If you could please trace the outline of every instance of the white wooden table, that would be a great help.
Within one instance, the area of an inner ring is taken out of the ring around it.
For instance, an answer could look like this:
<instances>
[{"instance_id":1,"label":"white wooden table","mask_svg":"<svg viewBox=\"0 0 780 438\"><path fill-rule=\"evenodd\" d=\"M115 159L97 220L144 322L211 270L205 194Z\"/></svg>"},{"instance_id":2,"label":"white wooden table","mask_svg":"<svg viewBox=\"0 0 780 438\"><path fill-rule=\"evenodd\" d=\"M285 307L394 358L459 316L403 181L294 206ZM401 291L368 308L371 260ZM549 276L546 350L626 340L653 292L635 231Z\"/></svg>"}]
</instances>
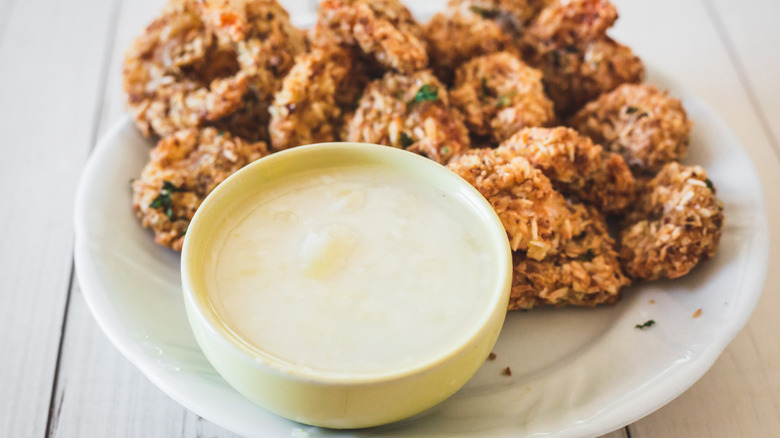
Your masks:
<instances>
[{"instance_id":1,"label":"white wooden table","mask_svg":"<svg viewBox=\"0 0 780 438\"><path fill-rule=\"evenodd\" d=\"M0 0L0 257L0 436L5 437L227 437L233 435L181 407L156 388L109 343L90 315L73 272L73 203L76 184L90 151L109 126L122 117L120 68L123 50L159 10L165 0ZM777 267L780 245L780 32L780 3L776 0L662 0L652 1L616 1L622 16L612 34L638 52L648 65L667 73L717 111L738 134L757 167L765 192L772 242L770 269L762 298L750 322L700 382L664 408L608 437L767 437L780 435L780 271ZM311 11L313 0L284 1L293 15Z\"/></svg>"}]
</instances>

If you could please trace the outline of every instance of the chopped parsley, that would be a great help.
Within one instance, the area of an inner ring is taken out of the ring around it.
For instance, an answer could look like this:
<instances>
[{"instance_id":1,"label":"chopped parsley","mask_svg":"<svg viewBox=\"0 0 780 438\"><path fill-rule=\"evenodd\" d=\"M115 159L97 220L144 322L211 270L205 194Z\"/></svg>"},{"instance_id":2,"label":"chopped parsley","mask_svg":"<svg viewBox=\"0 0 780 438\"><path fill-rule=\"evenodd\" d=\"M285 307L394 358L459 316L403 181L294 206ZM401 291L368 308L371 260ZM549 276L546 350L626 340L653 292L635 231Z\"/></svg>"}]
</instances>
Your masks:
<instances>
[{"instance_id":1,"label":"chopped parsley","mask_svg":"<svg viewBox=\"0 0 780 438\"><path fill-rule=\"evenodd\" d=\"M401 145L403 148L407 148L413 144L414 140L405 133L403 131L400 135L400 141Z\"/></svg>"},{"instance_id":2,"label":"chopped parsley","mask_svg":"<svg viewBox=\"0 0 780 438\"><path fill-rule=\"evenodd\" d=\"M171 219L173 215L173 202L170 195L175 192L181 191L181 189L168 181L164 181L162 187L159 192L158 196L154 198L150 204L150 208L159 209L165 212L166 216Z\"/></svg>"},{"instance_id":3,"label":"chopped parsley","mask_svg":"<svg viewBox=\"0 0 780 438\"><path fill-rule=\"evenodd\" d=\"M403 100L404 95L403 91L399 89L397 92L397 96L398 100Z\"/></svg>"},{"instance_id":4,"label":"chopped parsley","mask_svg":"<svg viewBox=\"0 0 780 438\"><path fill-rule=\"evenodd\" d=\"M217 135L221 137L222 136L226 133L225 132L224 130L219 130L217 134Z\"/></svg>"},{"instance_id":5,"label":"chopped parsley","mask_svg":"<svg viewBox=\"0 0 780 438\"><path fill-rule=\"evenodd\" d=\"M488 19L497 17L500 13L499 9L493 8L486 8L478 6L471 6L470 9L473 12L483 17Z\"/></svg>"},{"instance_id":6,"label":"chopped parsley","mask_svg":"<svg viewBox=\"0 0 780 438\"><path fill-rule=\"evenodd\" d=\"M431 88L429 84L425 84L419 89L413 99L408 103L411 105L425 101L436 101L438 98L438 87Z\"/></svg>"},{"instance_id":7,"label":"chopped parsley","mask_svg":"<svg viewBox=\"0 0 780 438\"><path fill-rule=\"evenodd\" d=\"M502 108L509 105L511 102L511 98L516 95L517 95L517 91L512 91L499 96L499 97L496 104L496 108Z\"/></svg>"},{"instance_id":8,"label":"chopped parsley","mask_svg":"<svg viewBox=\"0 0 780 438\"><path fill-rule=\"evenodd\" d=\"M626 114L632 114L638 111L638 108L633 106L629 106L626 111Z\"/></svg>"},{"instance_id":9,"label":"chopped parsley","mask_svg":"<svg viewBox=\"0 0 780 438\"><path fill-rule=\"evenodd\" d=\"M715 191L714 185L710 179L705 179L705 183L708 188L714 193Z\"/></svg>"},{"instance_id":10,"label":"chopped parsley","mask_svg":"<svg viewBox=\"0 0 780 438\"><path fill-rule=\"evenodd\" d=\"M591 262L596 256L595 252L591 249L589 247L585 253L577 257L577 260Z\"/></svg>"},{"instance_id":11,"label":"chopped parsley","mask_svg":"<svg viewBox=\"0 0 780 438\"><path fill-rule=\"evenodd\" d=\"M444 146L446 147L442 148L442 154L445 155L449 154L451 149L450 148L449 146Z\"/></svg>"},{"instance_id":12,"label":"chopped parsley","mask_svg":"<svg viewBox=\"0 0 780 438\"><path fill-rule=\"evenodd\" d=\"M635 325L635 328L638 329L643 330L646 328L652 327L655 323L655 321L651 319L642 324L639 324Z\"/></svg>"}]
</instances>

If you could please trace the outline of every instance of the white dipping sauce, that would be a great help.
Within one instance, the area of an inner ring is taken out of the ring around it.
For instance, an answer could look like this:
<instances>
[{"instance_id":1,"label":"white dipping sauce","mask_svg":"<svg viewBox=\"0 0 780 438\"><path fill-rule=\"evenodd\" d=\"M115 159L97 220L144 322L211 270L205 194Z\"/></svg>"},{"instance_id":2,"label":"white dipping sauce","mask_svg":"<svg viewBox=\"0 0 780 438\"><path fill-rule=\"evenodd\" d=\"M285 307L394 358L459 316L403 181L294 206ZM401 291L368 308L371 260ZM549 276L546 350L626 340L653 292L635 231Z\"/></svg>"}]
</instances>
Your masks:
<instances>
[{"instance_id":1,"label":"white dipping sauce","mask_svg":"<svg viewBox=\"0 0 780 438\"><path fill-rule=\"evenodd\" d=\"M205 270L209 299L223 323L247 343L269 355L312 370L372 375L401 370L437 359L468 339L485 316L484 292L491 290L496 261L489 253L487 244L479 241L471 231L480 226L476 217L457 201L437 189L405 181L405 177L378 167L369 169L358 167L324 171L282 180L275 188L252 195L232 211L225 227L220 227L212 241L213 255Z\"/></svg>"}]
</instances>

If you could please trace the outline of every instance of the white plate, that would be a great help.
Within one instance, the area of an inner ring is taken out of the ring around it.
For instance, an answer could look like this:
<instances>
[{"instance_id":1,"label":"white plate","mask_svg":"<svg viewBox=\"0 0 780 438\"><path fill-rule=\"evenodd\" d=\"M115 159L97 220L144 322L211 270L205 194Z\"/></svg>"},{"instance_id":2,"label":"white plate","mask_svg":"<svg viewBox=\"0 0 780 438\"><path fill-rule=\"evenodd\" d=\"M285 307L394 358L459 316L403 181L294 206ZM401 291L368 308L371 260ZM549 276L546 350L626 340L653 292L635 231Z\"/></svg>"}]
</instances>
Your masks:
<instances>
[{"instance_id":1,"label":"white plate","mask_svg":"<svg viewBox=\"0 0 780 438\"><path fill-rule=\"evenodd\" d=\"M117 124L101 141L90 158L79 185L76 206L76 270L85 298L95 318L113 344L159 388L190 410L220 426L246 436L515 436L585 437L601 435L635 421L668 403L699 379L747 321L759 298L767 269L769 241L761 187L754 168L736 136L716 114L670 82L650 78L682 98L694 125L690 156L684 161L705 166L725 204L726 223L718 254L682 279L648 283L630 287L616 306L593 309L544 309L510 314L494 351L498 358L486 363L464 388L440 406L413 419L380 428L361 431L324 430L294 423L258 408L231 388L212 368L199 349L188 327L181 295L178 254L154 244L150 233L142 229L131 211L129 180L137 176L148 158L149 145L127 119ZM648 330L637 330L634 326L652 318L657 323ZM512 377L503 376L500 370L511 366ZM698 318L691 317L698 308L704 313Z\"/></svg>"}]
</instances>

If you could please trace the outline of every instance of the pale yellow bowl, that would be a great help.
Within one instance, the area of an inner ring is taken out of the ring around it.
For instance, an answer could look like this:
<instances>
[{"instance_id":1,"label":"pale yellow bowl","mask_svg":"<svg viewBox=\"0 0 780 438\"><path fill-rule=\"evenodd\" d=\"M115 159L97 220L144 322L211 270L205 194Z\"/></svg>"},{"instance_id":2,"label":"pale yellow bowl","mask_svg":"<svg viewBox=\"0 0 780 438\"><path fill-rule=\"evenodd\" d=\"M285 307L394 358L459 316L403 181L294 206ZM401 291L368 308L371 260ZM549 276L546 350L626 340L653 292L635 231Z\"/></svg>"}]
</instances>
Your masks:
<instances>
[{"instance_id":1,"label":"pale yellow bowl","mask_svg":"<svg viewBox=\"0 0 780 438\"><path fill-rule=\"evenodd\" d=\"M415 415L445 400L465 384L483 363L496 342L505 317L511 283L511 253L504 228L490 204L468 183L441 165L412 153L384 146L350 143L328 143L296 148L274 154L252 163L223 182L206 198L189 226L182 253L182 278L186 311L196 339L208 359L229 384L253 402L284 417L307 424L333 428L360 428L385 424ZM462 207L463 214L475 216L481 226L474 232L482 239L497 262L491 271L482 274L494 277L495 289L484 291L484 307L473 309L483 315L466 342L452 346L446 355L398 372L372 377L327 373L295 366L258 351L263 346L250 346L221 321L209 300L203 276L204 267L211 259L208 249L215 230L222 226L231 207L289 174L347 165L380 165L398 172L410 181L434 186L447 193Z\"/></svg>"}]
</instances>

